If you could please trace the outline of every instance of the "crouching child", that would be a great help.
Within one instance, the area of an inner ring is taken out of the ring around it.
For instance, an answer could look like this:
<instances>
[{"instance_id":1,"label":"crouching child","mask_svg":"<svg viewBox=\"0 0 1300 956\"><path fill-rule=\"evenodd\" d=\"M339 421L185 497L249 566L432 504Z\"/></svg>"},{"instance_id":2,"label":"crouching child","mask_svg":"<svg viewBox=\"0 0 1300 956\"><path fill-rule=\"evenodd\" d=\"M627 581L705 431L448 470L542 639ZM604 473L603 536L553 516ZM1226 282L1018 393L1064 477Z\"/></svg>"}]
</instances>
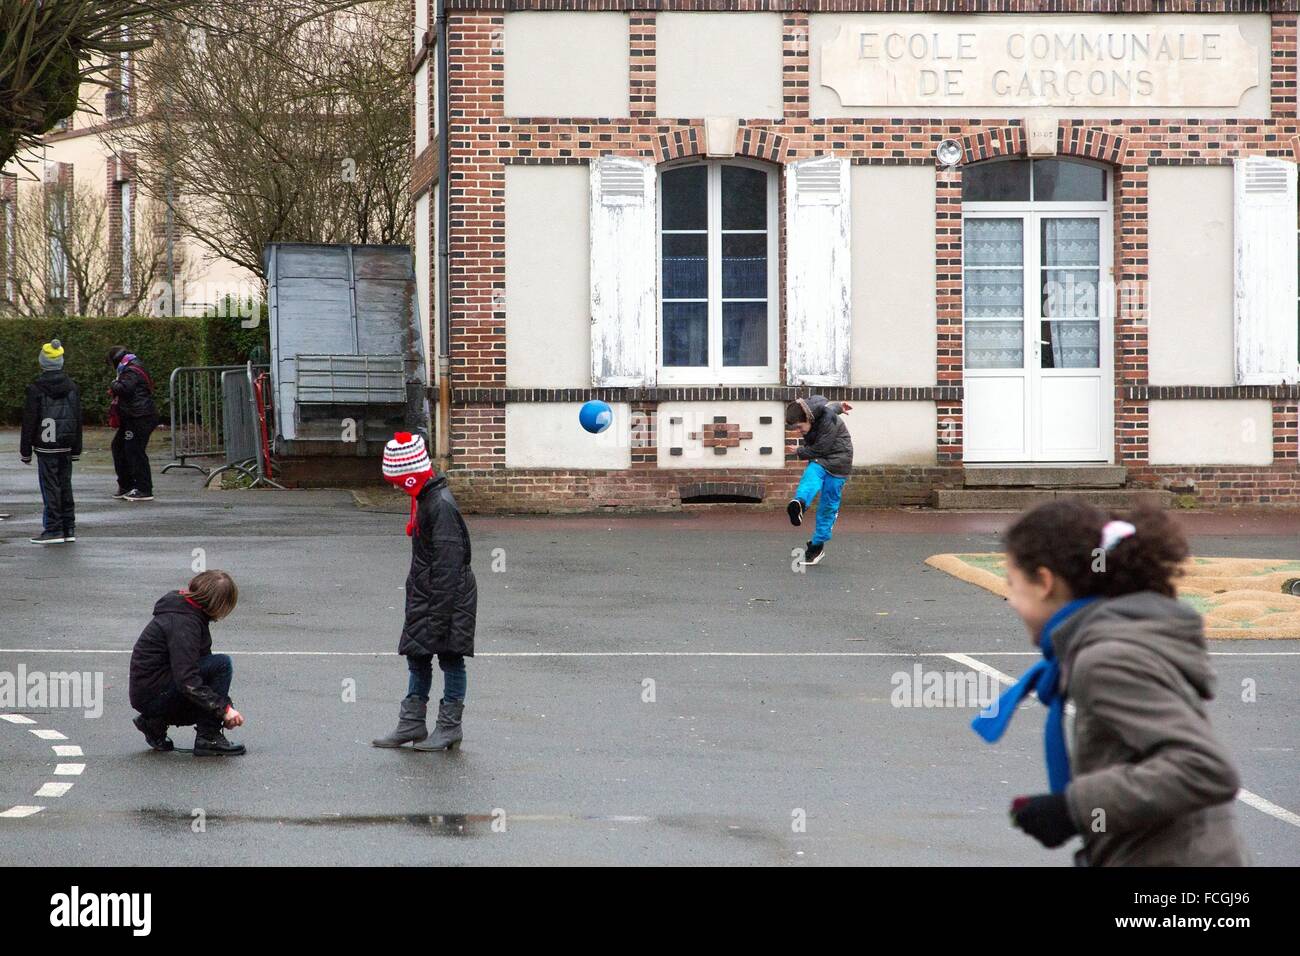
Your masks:
<instances>
[{"instance_id":1,"label":"crouching child","mask_svg":"<svg viewBox=\"0 0 1300 956\"><path fill-rule=\"evenodd\" d=\"M194 756L228 756L244 754L245 746L230 742L221 731L241 726L245 722L228 697L234 672L229 655L213 654L209 623L223 619L235 609L239 591L228 572L210 569L195 576L186 589L170 592L158 600L153 610L154 617L137 640L132 653L129 675L129 702L140 713L133 722L155 751L171 751L175 747L167 735L169 726L196 726Z\"/></svg>"}]
</instances>

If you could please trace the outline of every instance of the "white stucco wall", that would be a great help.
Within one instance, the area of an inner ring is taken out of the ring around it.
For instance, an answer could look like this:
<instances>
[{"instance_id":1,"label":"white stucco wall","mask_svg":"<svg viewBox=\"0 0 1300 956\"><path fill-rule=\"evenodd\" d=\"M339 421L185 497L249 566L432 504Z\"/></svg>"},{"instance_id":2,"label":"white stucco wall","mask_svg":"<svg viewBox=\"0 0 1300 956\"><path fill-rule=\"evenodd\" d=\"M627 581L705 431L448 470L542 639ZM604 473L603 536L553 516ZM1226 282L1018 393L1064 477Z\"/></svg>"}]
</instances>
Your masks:
<instances>
[{"instance_id":1,"label":"white stucco wall","mask_svg":"<svg viewBox=\"0 0 1300 956\"><path fill-rule=\"evenodd\" d=\"M1148 173L1149 257L1149 377L1152 385L1234 385L1233 268L1233 171L1231 166L1152 166Z\"/></svg>"},{"instance_id":2,"label":"white stucco wall","mask_svg":"<svg viewBox=\"0 0 1300 956\"><path fill-rule=\"evenodd\" d=\"M506 166L505 286L507 385L511 387L585 387L591 384L590 256L589 243L589 175L587 166L511 166Z\"/></svg>"},{"instance_id":3,"label":"white stucco wall","mask_svg":"<svg viewBox=\"0 0 1300 956\"><path fill-rule=\"evenodd\" d=\"M657 113L663 117L699 117L780 118L783 114L782 81L782 15L778 13L737 13L661 12L656 18Z\"/></svg>"},{"instance_id":4,"label":"white stucco wall","mask_svg":"<svg viewBox=\"0 0 1300 956\"><path fill-rule=\"evenodd\" d=\"M614 422L606 431L596 435L586 432L579 423L579 413L582 403L508 403L505 410L506 438L505 464L507 468L624 469L631 465L630 430L630 404L613 402Z\"/></svg>"},{"instance_id":5,"label":"white stucco wall","mask_svg":"<svg viewBox=\"0 0 1300 956\"><path fill-rule=\"evenodd\" d=\"M665 469L738 468L781 468L784 463L784 405L779 402L664 402L657 407L657 466ZM739 446L727 448L725 454L717 454L713 447L704 447L700 437L703 427L710 425L718 415L737 425L739 433L750 433L753 437L741 440ZM672 448L681 448L681 455L672 454ZM772 449L767 455L760 451L765 447ZM764 424L763 417L771 420Z\"/></svg>"},{"instance_id":6,"label":"white stucco wall","mask_svg":"<svg viewBox=\"0 0 1300 956\"><path fill-rule=\"evenodd\" d=\"M513 117L627 117L629 112L629 19L624 13L560 12L525 11L505 14L504 37L504 113Z\"/></svg>"},{"instance_id":7,"label":"white stucco wall","mask_svg":"<svg viewBox=\"0 0 1300 956\"><path fill-rule=\"evenodd\" d=\"M1152 465L1267 465L1272 463L1272 407L1270 401L1198 400L1151 401L1149 417L1149 460Z\"/></svg>"},{"instance_id":8,"label":"white stucco wall","mask_svg":"<svg viewBox=\"0 0 1300 956\"><path fill-rule=\"evenodd\" d=\"M936 463L937 408L933 402L903 402L885 401L852 403L852 410L844 417L854 439L854 466L885 465L932 465Z\"/></svg>"},{"instance_id":9,"label":"white stucco wall","mask_svg":"<svg viewBox=\"0 0 1300 956\"><path fill-rule=\"evenodd\" d=\"M931 386L936 382L935 262L935 171L930 166L887 166L855 165L851 167L852 251L852 281L851 382L855 385Z\"/></svg>"}]
</instances>

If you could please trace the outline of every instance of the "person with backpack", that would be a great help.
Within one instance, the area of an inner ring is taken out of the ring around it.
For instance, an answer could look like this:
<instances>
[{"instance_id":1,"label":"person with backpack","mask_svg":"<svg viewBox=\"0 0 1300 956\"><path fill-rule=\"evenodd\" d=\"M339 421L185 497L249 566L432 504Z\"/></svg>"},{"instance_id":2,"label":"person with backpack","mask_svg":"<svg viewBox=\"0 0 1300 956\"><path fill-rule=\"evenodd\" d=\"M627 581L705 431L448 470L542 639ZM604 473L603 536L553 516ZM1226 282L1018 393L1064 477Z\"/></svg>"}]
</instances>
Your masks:
<instances>
[{"instance_id":1,"label":"person with backpack","mask_svg":"<svg viewBox=\"0 0 1300 956\"><path fill-rule=\"evenodd\" d=\"M57 338L43 345L38 356L41 373L26 389L20 440L20 459L29 466L35 453L44 508L42 534L30 539L35 544L61 544L75 541L75 506L72 483L72 468L82 452L82 409L77 386L63 370L65 350Z\"/></svg>"},{"instance_id":2,"label":"person with backpack","mask_svg":"<svg viewBox=\"0 0 1300 956\"><path fill-rule=\"evenodd\" d=\"M114 346L108 351L107 362L115 371L115 377L109 388L110 395L109 424L117 430L111 445L118 486L114 498L135 502L154 501L151 470L147 452L150 435L160 422L153 396L153 383L136 356L122 346Z\"/></svg>"}]
</instances>

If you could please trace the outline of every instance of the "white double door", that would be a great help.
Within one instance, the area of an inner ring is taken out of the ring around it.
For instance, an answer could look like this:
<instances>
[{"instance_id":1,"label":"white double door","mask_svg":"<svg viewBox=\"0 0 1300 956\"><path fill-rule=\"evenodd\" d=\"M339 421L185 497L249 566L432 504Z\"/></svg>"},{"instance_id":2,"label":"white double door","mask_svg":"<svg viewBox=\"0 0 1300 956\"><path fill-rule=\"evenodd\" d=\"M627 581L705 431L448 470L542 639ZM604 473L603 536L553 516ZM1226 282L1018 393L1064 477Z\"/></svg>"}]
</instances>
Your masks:
<instances>
[{"instance_id":1,"label":"white double door","mask_svg":"<svg viewBox=\"0 0 1300 956\"><path fill-rule=\"evenodd\" d=\"M1110 462L1113 457L1113 301L1111 216L1108 203L973 203L965 205L963 218L964 408L964 459L968 462Z\"/></svg>"}]
</instances>

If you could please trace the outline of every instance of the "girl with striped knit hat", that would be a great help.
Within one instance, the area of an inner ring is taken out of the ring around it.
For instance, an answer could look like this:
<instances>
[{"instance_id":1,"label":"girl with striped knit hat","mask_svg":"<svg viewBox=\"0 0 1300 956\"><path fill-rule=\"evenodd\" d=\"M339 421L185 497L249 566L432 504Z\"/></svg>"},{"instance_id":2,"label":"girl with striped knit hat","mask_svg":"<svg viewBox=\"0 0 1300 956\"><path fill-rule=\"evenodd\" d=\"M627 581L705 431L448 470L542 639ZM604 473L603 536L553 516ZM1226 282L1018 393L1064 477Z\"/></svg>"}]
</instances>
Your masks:
<instances>
[{"instance_id":1,"label":"girl with striped knit hat","mask_svg":"<svg viewBox=\"0 0 1300 956\"><path fill-rule=\"evenodd\" d=\"M407 657L409 674L407 694L400 704L398 725L393 732L372 742L375 747L397 748L408 742L421 751L453 749L462 741L462 720L467 680L464 658L473 656L477 599L476 581L471 566L471 545L468 532L444 475L436 475L422 436L399 431L386 445L383 458L384 478L411 496L411 514L406 533L412 538L412 561L406 584L405 622L397 652ZM427 705L432 684L432 666L435 655L443 675L443 693L432 735L426 727Z\"/></svg>"}]
</instances>

